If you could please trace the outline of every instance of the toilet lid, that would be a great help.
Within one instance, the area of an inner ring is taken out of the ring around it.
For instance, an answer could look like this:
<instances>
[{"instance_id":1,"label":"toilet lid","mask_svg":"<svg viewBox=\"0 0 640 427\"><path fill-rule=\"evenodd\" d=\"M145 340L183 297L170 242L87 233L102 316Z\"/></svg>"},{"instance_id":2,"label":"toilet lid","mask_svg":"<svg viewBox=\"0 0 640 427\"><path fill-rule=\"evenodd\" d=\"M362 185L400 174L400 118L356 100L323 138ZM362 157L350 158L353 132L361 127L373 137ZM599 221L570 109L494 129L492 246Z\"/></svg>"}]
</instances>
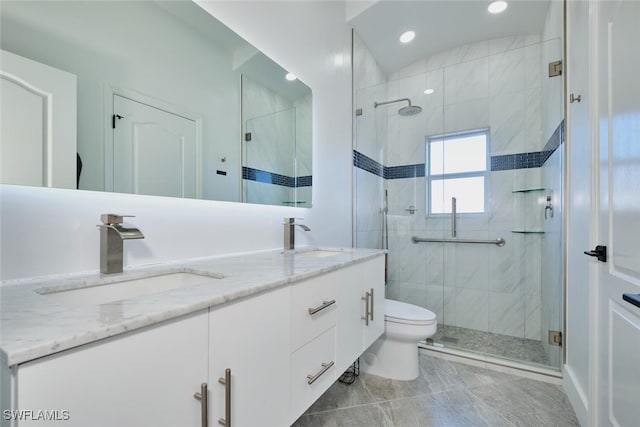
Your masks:
<instances>
[{"instance_id":1,"label":"toilet lid","mask_svg":"<svg viewBox=\"0 0 640 427\"><path fill-rule=\"evenodd\" d=\"M394 300L386 299L385 302L385 320L398 323L428 325L436 322L436 315L432 312L422 307Z\"/></svg>"}]
</instances>

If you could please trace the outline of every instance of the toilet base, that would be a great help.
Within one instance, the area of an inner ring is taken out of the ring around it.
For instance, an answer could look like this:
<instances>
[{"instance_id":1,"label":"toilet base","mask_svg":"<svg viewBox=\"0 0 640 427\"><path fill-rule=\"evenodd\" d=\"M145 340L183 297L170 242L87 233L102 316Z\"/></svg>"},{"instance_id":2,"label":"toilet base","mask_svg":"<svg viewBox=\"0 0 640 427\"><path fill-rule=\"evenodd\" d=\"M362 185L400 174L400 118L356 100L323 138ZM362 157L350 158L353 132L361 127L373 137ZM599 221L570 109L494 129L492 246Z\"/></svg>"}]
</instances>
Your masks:
<instances>
[{"instance_id":1,"label":"toilet base","mask_svg":"<svg viewBox=\"0 0 640 427\"><path fill-rule=\"evenodd\" d=\"M364 352L360 358L360 369L364 372L386 378L398 380L415 380L419 375L419 353L418 346L416 341L403 341L390 338L384 334Z\"/></svg>"}]
</instances>

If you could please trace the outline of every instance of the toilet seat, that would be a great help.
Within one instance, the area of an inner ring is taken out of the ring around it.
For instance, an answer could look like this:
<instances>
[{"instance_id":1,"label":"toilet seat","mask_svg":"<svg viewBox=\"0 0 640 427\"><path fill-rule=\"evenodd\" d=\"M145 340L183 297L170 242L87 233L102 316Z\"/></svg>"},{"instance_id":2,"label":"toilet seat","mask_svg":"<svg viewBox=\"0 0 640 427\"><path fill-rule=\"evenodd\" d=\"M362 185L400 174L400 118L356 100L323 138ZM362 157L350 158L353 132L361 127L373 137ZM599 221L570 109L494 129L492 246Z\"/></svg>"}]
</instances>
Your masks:
<instances>
[{"instance_id":1,"label":"toilet seat","mask_svg":"<svg viewBox=\"0 0 640 427\"><path fill-rule=\"evenodd\" d=\"M410 325L433 325L436 321L436 315L432 312L422 307L393 300L385 299L385 321L395 323Z\"/></svg>"}]
</instances>

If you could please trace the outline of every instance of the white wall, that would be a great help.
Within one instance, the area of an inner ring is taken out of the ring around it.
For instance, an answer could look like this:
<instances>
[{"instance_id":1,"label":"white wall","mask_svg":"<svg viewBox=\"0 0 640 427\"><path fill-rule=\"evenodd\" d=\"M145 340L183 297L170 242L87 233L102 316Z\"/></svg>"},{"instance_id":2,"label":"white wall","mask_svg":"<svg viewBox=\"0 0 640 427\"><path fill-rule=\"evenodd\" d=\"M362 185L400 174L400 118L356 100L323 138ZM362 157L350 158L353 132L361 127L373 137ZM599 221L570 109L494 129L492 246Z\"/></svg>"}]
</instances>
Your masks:
<instances>
[{"instance_id":1,"label":"white wall","mask_svg":"<svg viewBox=\"0 0 640 427\"><path fill-rule=\"evenodd\" d=\"M345 22L343 2L306 2L300 3L278 2L223 2L205 4L219 19L287 69L295 73L313 90L314 162L313 209L301 209L196 200L182 200L154 197L10 186L3 186L0 192L1 279L7 279L69 272L98 270L98 233L96 227L101 213L112 212L137 215L130 222L140 227L147 237L143 240L125 243L126 265L131 266L183 258L278 247L282 245L282 219L286 216L304 217L312 231L298 234L299 243L340 246L351 246L351 187L350 66L349 62L350 32Z\"/></svg>"}]
</instances>

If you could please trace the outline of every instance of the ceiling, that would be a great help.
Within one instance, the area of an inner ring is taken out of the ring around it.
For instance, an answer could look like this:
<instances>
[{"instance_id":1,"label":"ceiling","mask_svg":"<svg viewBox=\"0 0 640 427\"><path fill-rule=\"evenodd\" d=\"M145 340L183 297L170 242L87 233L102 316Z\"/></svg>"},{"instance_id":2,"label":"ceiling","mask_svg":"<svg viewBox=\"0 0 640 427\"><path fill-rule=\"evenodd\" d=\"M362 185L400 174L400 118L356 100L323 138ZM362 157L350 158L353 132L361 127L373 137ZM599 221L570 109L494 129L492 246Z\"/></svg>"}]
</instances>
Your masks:
<instances>
[{"instance_id":1,"label":"ceiling","mask_svg":"<svg viewBox=\"0 0 640 427\"><path fill-rule=\"evenodd\" d=\"M393 0L379 0L351 19L350 23L386 73L391 74L418 60L438 52L474 42L509 36L540 33L543 27L550 0L508 0L509 6L505 12L495 15L488 13L487 7L491 0L429 0L415 1ZM412 42L405 45L399 42L399 35L408 30L416 31L416 37Z\"/></svg>"},{"instance_id":2,"label":"ceiling","mask_svg":"<svg viewBox=\"0 0 640 427\"><path fill-rule=\"evenodd\" d=\"M254 47L195 3L189 0L178 0L174 1L156 0L158 6L182 21L189 27L214 43L224 48L233 55L234 69L247 76L256 82L286 98L293 101L308 94L311 89L299 80L289 81L285 79L287 71Z\"/></svg>"}]
</instances>

